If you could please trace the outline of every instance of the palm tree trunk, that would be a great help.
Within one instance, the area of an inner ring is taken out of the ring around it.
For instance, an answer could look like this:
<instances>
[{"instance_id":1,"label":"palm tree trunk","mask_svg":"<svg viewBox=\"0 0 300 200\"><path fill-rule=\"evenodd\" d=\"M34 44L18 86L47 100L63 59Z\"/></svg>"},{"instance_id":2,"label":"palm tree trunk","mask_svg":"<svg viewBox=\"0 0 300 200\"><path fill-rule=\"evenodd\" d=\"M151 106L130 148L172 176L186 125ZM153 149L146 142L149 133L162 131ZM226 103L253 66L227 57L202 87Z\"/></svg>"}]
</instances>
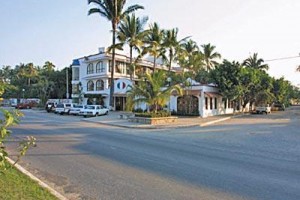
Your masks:
<instances>
[{"instance_id":1,"label":"palm tree trunk","mask_svg":"<svg viewBox=\"0 0 300 200\"><path fill-rule=\"evenodd\" d=\"M134 47L130 46L130 80L133 81L134 74L135 70L135 68L132 64L132 54L133 48Z\"/></svg>"},{"instance_id":2,"label":"palm tree trunk","mask_svg":"<svg viewBox=\"0 0 300 200\"><path fill-rule=\"evenodd\" d=\"M113 29L112 44L113 42L112 54L111 71L111 76L110 93L110 106L113 107L114 107L114 77L115 61L115 46L116 36L115 38L116 32L116 25L113 21Z\"/></svg>"},{"instance_id":3,"label":"palm tree trunk","mask_svg":"<svg viewBox=\"0 0 300 200\"><path fill-rule=\"evenodd\" d=\"M169 62L169 74L171 72L171 68L173 56L171 49L169 51L170 64Z\"/></svg>"},{"instance_id":4,"label":"palm tree trunk","mask_svg":"<svg viewBox=\"0 0 300 200\"><path fill-rule=\"evenodd\" d=\"M156 56L154 56L154 61L153 74L155 72L156 68Z\"/></svg>"}]
</instances>

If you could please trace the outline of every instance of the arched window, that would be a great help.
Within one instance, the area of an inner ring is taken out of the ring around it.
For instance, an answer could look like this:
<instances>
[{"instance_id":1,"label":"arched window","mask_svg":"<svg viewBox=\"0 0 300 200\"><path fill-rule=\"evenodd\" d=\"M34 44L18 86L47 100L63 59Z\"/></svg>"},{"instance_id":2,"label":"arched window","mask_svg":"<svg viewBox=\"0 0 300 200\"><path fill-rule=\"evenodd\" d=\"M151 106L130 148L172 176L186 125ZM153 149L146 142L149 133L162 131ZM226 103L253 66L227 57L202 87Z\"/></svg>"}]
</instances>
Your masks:
<instances>
[{"instance_id":1,"label":"arched window","mask_svg":"<svg viewBox=\"0 0 300 200\"><path fill-rule=\"evenodd\" d=\"M104 90L104 81L102 80L97 80L96 85L96 91L99 91Z\"/></svg>"},{"instance_id":2,"label":"arched window","mask_svg":"<svg viewBox=\"0 0 300 200\"><path fill-rule=\"evenodd\" d=\"M89 65L88 63L87 70L87 74L93 74L94 72L93 64L91 62Z\"/></svg>"},{"instance_id":3,"label":"arched window","mask_svg":"<svg viewBox=\"0 0 300 200\"><path fill-rule=\"evenodd\" d=\"M87 86L87 91L93 91L94 89L94 82L92 81L88 81Z\"/></svg>"},{"instance_id":4,"label":"arched window","mask_svg":"<svg viewBox=\"0 0 300 200\"><path fill-rule=\"evenodd\" d=\"M104 72L104 68L103 63L104 62L100 61L96 64L96 73L100 73Z\"/></svg>"}]
</instances>

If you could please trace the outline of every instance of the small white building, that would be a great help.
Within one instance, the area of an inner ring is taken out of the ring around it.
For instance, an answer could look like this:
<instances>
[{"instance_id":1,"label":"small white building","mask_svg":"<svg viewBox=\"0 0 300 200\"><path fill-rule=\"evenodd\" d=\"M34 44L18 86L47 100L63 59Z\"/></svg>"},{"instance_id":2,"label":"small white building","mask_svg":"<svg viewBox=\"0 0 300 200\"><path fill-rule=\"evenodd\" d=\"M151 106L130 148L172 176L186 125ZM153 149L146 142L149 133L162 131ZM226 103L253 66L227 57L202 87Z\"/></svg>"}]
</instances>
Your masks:
<instances>
[{"instance_id":1,"label":"small white building","mask_svg":"<svg viewBox=\"0 0 300 200\"><path fill-rule=\"evenodd\" d=\"M170 97L169 110L180 115L192 115L204 117L212 116L216 115L229 114L234 112L233 106L233 102L227 100L223 98L219 91L219 90L216 86L210 85L194 84L184 89L183 96L179 96L175 93Z\"/></svg>"},{"instance_id":2,"label":"small white building","mask_svg":"<svg viewBox=\"0 0 300 200\"><path fill-rule=\"evenodd\" d=\"M110 66L111 60L111 54L106 52L104 48L99 48L99 53L97 54L87 56L73 60L72 66L72 94L71 96L74 102L79 102L85 104L100 104L109 107L110 82L111 72ZM230 101L223 99L217 87L213 85L202 85L190 79L191 85L184 89L184 96L179 96L175 93L171 95L170 100L166 108L174 113L182 115L194 115L203 117L233 113L233 105ZM137 74L141 74L153 70L153 63L146 60L139 61L133 75L133 80L130 80L129 57L121 54L116 54L116 62L114 79L114 106L113 110L120 111L125 110L126 100L126 92L133 81L138 81ZM169 69L165 66L157 64L156 68L159 69L167 70Z\"/></svg>"}]
</instances>

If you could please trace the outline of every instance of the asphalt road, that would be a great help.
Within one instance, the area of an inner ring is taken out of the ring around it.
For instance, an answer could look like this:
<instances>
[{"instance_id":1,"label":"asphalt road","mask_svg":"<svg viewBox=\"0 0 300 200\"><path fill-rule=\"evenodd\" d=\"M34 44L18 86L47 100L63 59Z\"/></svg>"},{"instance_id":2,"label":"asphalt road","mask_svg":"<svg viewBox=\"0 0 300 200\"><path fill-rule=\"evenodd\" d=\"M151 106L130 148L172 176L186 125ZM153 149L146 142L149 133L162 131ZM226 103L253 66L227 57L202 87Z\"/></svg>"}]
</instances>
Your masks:
<instances>
[{"instance_id":1,"label":"asphalt road","mask_svg":"<svg viewBox=\"0 0 300 200\"><path fill-rule=\"evenodd\" d=\"M73 116L62 116L39 111L24 111L25 115L20 125L13 128L13 136L9 144L10 150L16 142L26 135L34 135L38 141L38 146L29 152L21 164L70 199L111 199L115 200L140 199L145 200L192 199L199 200L240 199L271 200L300 200L300 107L295 107L287 111L274 113L270 115L249 115L239 118L232 119L212 126L165 130L146 130L119 128L85 122L81 121L82 118Z\"/></svg>"}]
</instances>

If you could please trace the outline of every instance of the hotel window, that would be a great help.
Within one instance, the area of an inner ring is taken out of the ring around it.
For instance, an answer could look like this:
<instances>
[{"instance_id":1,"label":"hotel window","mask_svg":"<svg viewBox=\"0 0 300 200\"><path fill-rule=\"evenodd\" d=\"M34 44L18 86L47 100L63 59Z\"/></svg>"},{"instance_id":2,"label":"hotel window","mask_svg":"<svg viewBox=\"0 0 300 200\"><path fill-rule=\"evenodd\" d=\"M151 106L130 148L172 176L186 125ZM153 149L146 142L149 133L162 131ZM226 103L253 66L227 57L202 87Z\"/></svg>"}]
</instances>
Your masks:
<instances>
[{"instance_id":1,"label":"hotel window","mask_svg":"<svg viewBox=\"0 0 300 200\"><path fill-rule=\"evenodd\" d=\"M102 61L101 61L97 63L96 66L96 73L100 73L104 72L104 66Z\"/></svg>"},{"instance_id":2,"label":"hotel window","mask_svg":"<svg viewBox=\"0 0 300 200\"><path fill-rule=\"evenodd\" d=\"M217 109L217 98L215 96L214 101L214 108Z\"/></svg>"},{"instance_id":3,"label":"hotel window","mask_svg":"<svg viewBox=\"0 0 300 200\"><path fill-rule=\"evenodd\" d=\"M72 93L75 94L79 93L79 84L72 84Z\"/></svg>"},{"instance_id":4,"label":"hotel window","mask_svg":"<svg viewBox=\"0 0 300 200\"><path fill-rule=\"evenodd\" d=\"M87 91L94 91L94 82L92 81L88 81L87 84Z\"/></svg>"},{"instance_id":5,"label":"hotel window","mask_svg":"<svg viewBox=\"0 0 300 200\"><path fill-rule=\"evenodd\" d=\"M210 110L212 110L213 106L213 98L210 98Z\"/></svg>"},{"instance_id":6,"label":"hotel window","mask_svg":"<svg viewBox=\"0 0 300 200\"><path fill-rule=\"evenodd\" d=\"M96 91L99 91L104 90L104 81L102 80L97 80L96 85Z\"/></svg>"},{"instance_id":7,"label":"hotel window","mask_svg":"<svg viewBox=\"0 0 300 200\"><path fill-rule=\"evenodd\" d=\"M208 99L209 98L205 97L205 109L208 110Z\"/></svg>"},{"instance_id":8,"label":"hotel window","mask_svg":"<svg viewBox=\"0 0 300 200\"><path fill-rule=\"evenodd\" d=\"M88 63L87 70L87 74L93 74L94 72L93 64L91 62L89 65Z\"/></svg>"},{"instance_id":9,"label":"hotel window","mask_svg":"<svg viewBox=\"0 0 300 200\"><path fill-rule=\"evenodd\" d=\"M115 72L118 73L122 74L123 72L124 64L126 63L120 62L117 61L116 64Z\"/></svg>"}]
</instances>

